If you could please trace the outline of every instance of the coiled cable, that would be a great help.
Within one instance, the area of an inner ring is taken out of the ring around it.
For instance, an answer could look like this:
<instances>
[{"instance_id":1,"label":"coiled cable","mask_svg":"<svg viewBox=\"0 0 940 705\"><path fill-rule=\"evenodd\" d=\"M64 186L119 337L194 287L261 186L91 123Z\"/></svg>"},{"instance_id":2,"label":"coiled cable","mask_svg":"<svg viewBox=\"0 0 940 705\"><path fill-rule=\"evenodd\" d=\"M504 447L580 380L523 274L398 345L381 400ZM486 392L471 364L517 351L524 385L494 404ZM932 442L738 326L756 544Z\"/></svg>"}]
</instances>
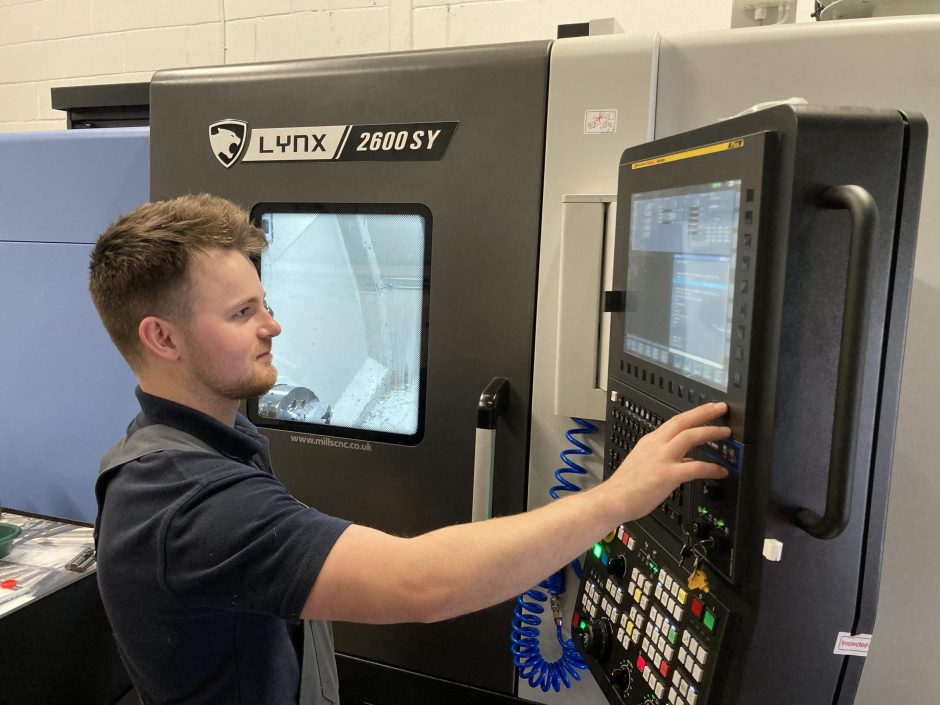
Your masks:
<instances>
[{"instance_id":1,"label":"coiled cable","mask_svg":"<svg viewBox=\"0 0 940 705\"><path fill-rule=\"evenodd\" d=\"M555 471L554 476L559 484L550 488L549 495L554 500L559 498L558 492L578 492L581 488L569 480L565 475L586 475L588 471L569 456L590 456L593 452L590 447L581 440L575 437L575 434L586 436L592 435L598 431L598 427L589 421L580 418L572 417L572 421L578 424L578 428L570 429L566 432L565 437L573 447L564 449L560 454L560 458L566 466ZM579 560L573 560L571 565L577 577L582 579L582 568Z\"/></svg>"},{"instance_id":2,"label":"coiled cable","mask_svg":"<svg viewBox=\"0 0 940 705\"><path fill-rule=\"evenodd\" d=\"M565 592L565 572L562 568L538 585L546 591L533 588L518 597L512 624L511 645L514 666L518 669L520 677L528 682L531 687L539 687L544 693L553 688L558 693L562 687L571 688L572 680L579 681L581 677L578 671L587 669L587 665L580 655L571 638L565 639L562 630L562 618L558 597ZM584 475L588 472L569 456L587 456L592 454L591 448L574 435L590 435L598 430L595 425L583 419L573 418L578 427L565 432L566 439L575 447L564 449L559 456L566 466L553 473L559 484L550 488L549 493L553 500L560 498L558 492L580 492L580 487L571 482L565 475ZM542 655L539 640L541 617L545 610L543 603L549 599L556 628L556 637L561 648L561 657L549 663ZM571 565L579 579L583 573L580 564L576 559Z\"/></svg>"}]
</instances>

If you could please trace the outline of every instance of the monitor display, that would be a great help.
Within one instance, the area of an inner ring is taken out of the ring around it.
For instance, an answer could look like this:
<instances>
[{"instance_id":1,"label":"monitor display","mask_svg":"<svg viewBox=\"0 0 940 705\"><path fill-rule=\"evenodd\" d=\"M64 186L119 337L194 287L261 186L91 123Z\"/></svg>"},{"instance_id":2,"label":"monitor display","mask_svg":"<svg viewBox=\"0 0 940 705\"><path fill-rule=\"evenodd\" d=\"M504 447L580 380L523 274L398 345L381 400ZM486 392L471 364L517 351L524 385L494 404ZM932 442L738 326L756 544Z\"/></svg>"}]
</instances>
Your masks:
<instances>
[{"instance_id":1,"label":"monitor display","mask_svg":"<svg viewBox=\"0 0 940 705\"><path fill-rule=\"evenodd\" d=\"M741 184L740 179L634 194L631 200L624 351L723 392L727 391L734 295L734 285Z\"/></svg>"},{"instance_id":2,"label":"monitor display","mask_svg":"<svg viewBox=\"0 0 940 705\"><path fill-rule=\"evenodd\" d=\"M249 416L259 425L285 425L323 434L406 442L419 440L423 419L423 376L425 341L429 214L423 206L257 206L252 216L265 233L269 245L260 260L260 276L269 308L282 327L282 334L274 340L274 363L278 371L276 387L249 406Z\"/></svg>"}]
</instances>

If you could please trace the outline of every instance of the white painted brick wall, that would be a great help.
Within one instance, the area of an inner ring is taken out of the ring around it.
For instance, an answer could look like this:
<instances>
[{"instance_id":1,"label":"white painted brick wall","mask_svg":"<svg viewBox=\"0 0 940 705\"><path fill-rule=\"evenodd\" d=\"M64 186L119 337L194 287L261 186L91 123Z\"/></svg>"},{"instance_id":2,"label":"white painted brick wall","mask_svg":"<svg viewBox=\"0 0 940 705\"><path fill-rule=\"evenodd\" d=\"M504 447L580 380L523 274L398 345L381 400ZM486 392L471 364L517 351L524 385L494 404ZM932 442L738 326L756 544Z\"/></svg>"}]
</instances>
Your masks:
<instances>
[{"instance_id":1,"label":"white painted brick wall","mask_svg":"<svg viewBox=\"0 0 940 705\"><path fill-rule=\"evenodd\" d=\"M100 34L152 27L156 26L156 8L159 3L148 0L95 0L92 4L92 32Z\"/></svg>"},{"instance_id":2,"label":"white painted brick wall","mask_svg":"<svg viewBox=\"0 0 940 705\"><path fill-rule=\"evenodd\" d=\"M0 132L64 128L64 114L51 109L50 88L56 86L146 81L159 68L227 64L505 42L554 37L558 24L613 16L627 32L676 31L729 28L732 0L0 0ZM798 16L805 22L813 0L798 0Z\"/></svg>"},{"instance_id":3,"label":"white painted brick wall","mask_svg":"<svg viewBox=\"0 0 940 705\"><path fill-rule=\"evenodd\" d=\"M260 18L253 21L255 36L255 54L240 61L269 60L277 60L304 57L316 57L329 55L328 47L330 19L327 12L302 12Z\"/></svg>"},{"instance_id":4,"label":"white painted brick wall","mask_svg":"<svg viewBox=\"0 0 940 705\"><path fill-rule=\"evenodd\" d=\"M234 20L282 14L288 14L294 9L293 5L297 5L298 10L310 9L298 6L302 3L292 3L292 0L224 0L225 16L227 20Z\"/></svg>"},{"instance_id":5,"label":"white painted brick wall","mask_svg":"<svg viewBox=\"0 0 940 705\"><path fill-rule=\"evenodd\" d=\"M45 40L90 35L95 32L92 21L92 0L70 0L66 2L54 0L44 0L35 4L36 20L36 39Z\"/></svg>"},{"instance_id":6,"label":"white painted brick wall","mask_svg":"<svg viewBox=\"0 0 940 705\"><path fill-rule=\"evenodd\" d=\"M35 5L19 5L0 7L0 45L5 45L17 42L33 41L38 38L37 15Z\"/></svg>"},{"instance_id":7,"label":"white painted brick wall","mask_svg":"<svg viewBox=\"0 0 940 705\"><path fill-rule=\"evenodd\" d=\"M162 27L210 23L219 23L222 18L222 3L215 0L160 0L156 8L155 20L158 27ZM256 2L255 5L261 4Z\"/></svg>"},{"instance_id":8,"label":"white painted brick wall","mask_svg":"<svg viewBox=\"0 0 940 705\"><path fill-rule=\"evenodd\" d=\"M168 66L179 65L195 66L219 64L223 62L223 42L222 29L218 22L188 26L183 25L172 27L153 28L123 33L124 72L151 72Z\"/></svg>"}]
</instances>

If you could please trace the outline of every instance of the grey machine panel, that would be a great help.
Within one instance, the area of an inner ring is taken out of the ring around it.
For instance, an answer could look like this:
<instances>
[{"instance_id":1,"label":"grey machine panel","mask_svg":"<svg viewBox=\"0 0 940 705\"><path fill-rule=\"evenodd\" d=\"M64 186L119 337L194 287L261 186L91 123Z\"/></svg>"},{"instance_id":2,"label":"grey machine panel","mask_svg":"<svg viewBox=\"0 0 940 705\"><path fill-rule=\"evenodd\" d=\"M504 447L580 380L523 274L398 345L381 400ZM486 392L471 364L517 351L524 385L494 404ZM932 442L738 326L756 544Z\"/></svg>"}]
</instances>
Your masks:
<instances>
[{"instance_id":1,"label":"grey machine panel","mask_svg":"<svg viewBox=\"0 0 940 705\"><path fill-rule=\"evenodd\" d=\"M5 373L0 378L0 397L5 401L0 433L0 466L4 480L0 488L0 500L6 507L82 521L93 522L96 512L93 488L101 455L121 435L138 408L132 393L134 379L102 327L87 292L87 268L92 242L117 216L147 200L149 137L147 128L0 135L0 259L3 263L0 293L9 304L3 322L12 333L0 356Z\"/></svg>"},{"instance_id":2,"label":"grey machine panel","mask_svg":"<svg viewBox=\"0 0 940 705\"><path fill-rule=\"evenodd\" d=\"M227 197L249 208L262 203L335 204L421 204L430 212L426 371L426 401L423 436L418 444L372 443L370 452L310 444L310 434L268 428L275 471L298 498L320 510L398 534L411 535L470 519L475 429L479 396L493 377L508 378L511 394L496 435L493 515L522 511L525 500L539 221L549 42L162 72L151 86L152 198L207 191ZM507 603L477 614L435 625L368 626L336 624L336 651L366 660L507 694L516 690L508 643L512 607ZM248 130L291 126L396 125L445 121L458 123L444 155L428 161L285 161L262 163L236 160L224 168L210 147L209 125L226 118L245 121ZM356 684L346 680L343 691L351 698Z\"/></svg>"}]
</instances>

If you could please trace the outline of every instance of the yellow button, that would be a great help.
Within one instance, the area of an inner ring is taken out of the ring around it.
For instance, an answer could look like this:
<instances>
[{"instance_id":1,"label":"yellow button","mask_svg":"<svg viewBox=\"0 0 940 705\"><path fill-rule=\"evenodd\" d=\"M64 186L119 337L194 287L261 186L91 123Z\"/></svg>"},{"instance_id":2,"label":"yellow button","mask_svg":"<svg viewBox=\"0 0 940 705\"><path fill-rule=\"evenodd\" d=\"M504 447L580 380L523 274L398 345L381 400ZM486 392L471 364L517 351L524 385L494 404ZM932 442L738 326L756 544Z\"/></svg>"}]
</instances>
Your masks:
<instances>
[{"instance_id":1,"label":"yellow button","mask_svg":"<svg viewBox=\"0 0 940 705\"><path fill-rule=\"evenodd\" d=\"M632 636L633 631L635 626L633 622L629 621L626 628L626 633L631 636Z\"/></svg>"},{"instance_id":2,"label":"yellow button","mask_svg":"<svg viewBox=\"0 0 940 705\"><path fill-rule=\"evenodd\" d=\"M641 590L638 587L633 594L633 599L637 602L639 602L641 598L642 594Z\"/></svg>"},{"instance_id":3,"label":"yellow button","mask_svg":"<svg viewBox=\"0 0 940 705\"><path fill-rule=\"evenodd\" d=\"M678 596L677 596L679 604L685 605L687 599L687 595L686 591L680 588L678 592Z\"/></svg>"},{"instance_id":4,"label":"yellow button","mask_svg":"<svg viewBox=\"0 0 940 705\"><path fill-rule=\"evenodd\" d=\"M604 537L604 541L608 543L610 543L615 538L617 529L613 529L609 534Z\"/></svg>"}]
</instances>

